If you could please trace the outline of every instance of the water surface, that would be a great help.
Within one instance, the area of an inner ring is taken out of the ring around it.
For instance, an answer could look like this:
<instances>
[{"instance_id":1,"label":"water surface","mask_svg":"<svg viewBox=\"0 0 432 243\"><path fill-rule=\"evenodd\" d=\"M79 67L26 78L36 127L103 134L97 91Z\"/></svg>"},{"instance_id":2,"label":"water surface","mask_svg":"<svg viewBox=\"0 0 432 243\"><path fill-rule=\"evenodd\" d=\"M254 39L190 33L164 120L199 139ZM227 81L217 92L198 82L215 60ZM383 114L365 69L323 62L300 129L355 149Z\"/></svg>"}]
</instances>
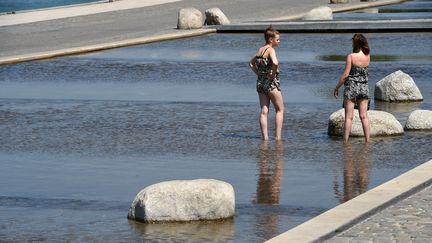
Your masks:
<instances>
[{"instance_id":1,"label":"water surface","mask_svg":"<svg viewBox=\"0 0 432 243\"><path fill-rule=\"evenodd\" d=\"M327 136L327 121L331 113L341 108L341 100L332 98L332 91L344 69L343 57L351 51L351 34L316 35L312 34L284 34L277 53L281 64L281 76L286 112L282 143L261 141L258 120L259 107L255 87L255 78L246 63L262 43L262 35L217 34L194 38L143 45L77 56L0 66L0 160L2 167L0 174L0 238L6 241L133 241L145 240L162 241L182 241L261 242L287 230L430 159L432 137L430 132L407 132L401 136L376 138L365 148L362 138L352 138L349 146L344 146L341 139ZM127 210L135 195L146 186L165 180L211 178L232 183L236 193L236 217L232 220L210 223L147 225L126 220ZM432 33L368 34L373 55L398 57L373 61L370 66L370 83L371 93L376 82L394 71L402 70L412 76L425 98L423 102L396 104L372 102L371 108L391 112L403 125L411 110L432 108L431 58L432 50ZM273 117L269 126L273 129Z\"/></svg>"},{"instance_id":2,"label":"water surface","mask_svg":"<svg viewBox=\"0 0 432 243\"><path fill-rule=\"evenodd\" d=\"M44 8L58 7L71 5L87 3L96 2L101 2L105 0L0 0L0 13L14 12L18 11L29 10L36 10Z\"/></svg>"}]
</instances>

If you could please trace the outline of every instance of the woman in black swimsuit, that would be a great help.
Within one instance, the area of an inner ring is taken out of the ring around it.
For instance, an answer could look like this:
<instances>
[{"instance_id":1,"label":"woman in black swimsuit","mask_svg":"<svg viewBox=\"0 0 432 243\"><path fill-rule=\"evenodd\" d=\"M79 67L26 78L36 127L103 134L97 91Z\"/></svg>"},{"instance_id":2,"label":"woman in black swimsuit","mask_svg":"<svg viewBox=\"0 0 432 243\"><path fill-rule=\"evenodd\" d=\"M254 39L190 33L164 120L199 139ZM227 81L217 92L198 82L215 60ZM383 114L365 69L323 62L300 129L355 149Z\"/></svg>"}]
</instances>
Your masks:
<instances>
[{"instance_id":1,"label":"woman in black swimsuit","mask_svg":"<svg viewBox=\"0 0 432 243\"><path fill-rule=\"evenodd\" d=\"M344 135L344 142L348 142L349 137L351 130L355 104L359 106L359 115L361 120L365 138L365 142L370 142L370 126L367 112L368 108L369 91L368 86L368 66L370 62L370 50L367 39L361 34L355 34L352 39L353 45L353 52L347 56L345 69L334 91L334 95L337 99L339 88L344 84L344 106L345 112Z\"/></svg>"},{"instance_id":2,"label":"woman in black swimsuit","mask_svg":"<svg viewBox=\"0 0 432 243\"><path fill-rule=\"evenodd\" d=\"M257 76L257 82L256 86L259 97L261 110L260 117L260 126L263 140L268 140L268 116L270 101L271 101L276 111L275 122L275 140L281 140L284 114L284 105L280 85L278 63L275 50L274 48L278 46L280 42L280 37L279 32L270 26L265 31L265 45L260 48L250 61L249 66Z\"/></svg>"}]
</instances>

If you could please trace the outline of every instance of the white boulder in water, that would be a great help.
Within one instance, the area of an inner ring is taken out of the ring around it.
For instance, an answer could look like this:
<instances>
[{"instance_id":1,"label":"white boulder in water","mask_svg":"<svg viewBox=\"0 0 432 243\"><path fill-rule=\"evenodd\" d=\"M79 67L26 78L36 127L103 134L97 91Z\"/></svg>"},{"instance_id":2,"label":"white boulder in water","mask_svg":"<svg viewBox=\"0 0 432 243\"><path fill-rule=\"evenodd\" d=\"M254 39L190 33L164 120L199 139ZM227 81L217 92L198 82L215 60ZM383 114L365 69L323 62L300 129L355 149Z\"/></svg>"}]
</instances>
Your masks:
<instances>
[{"instance_id":1,"label":"white boulder in water","mask_svg":"<svg viewBox=\"0 0 432 243\"><path fill-rule=\"evenodd\" d=\"M383 136L400 135L404 133L404 129L398 120L391 114L383 111L369 110L368 113L369 121L371 129L371 136ZM340 109L332 114L331 115L328 122L328 134L332 136L343 136L345 115L344 109ZM357 110L354 110L354 116L350 136L357 137L364 136L363 130L360 118Z\"/></svg>"},{"instance_id":2,"label":"white boulder in water","mask_svg":"<svg viewBox=\"0 0 432 243\"><path fill-rule=\"evenodd\" d=\"M128 218L145 222L153 222L209 220L225 219L233 217L235 212L235 197L233 187L228 183L222 181L210 179L199 179L195 180L177 180L158 183L147 187L138 193L129 209Z\"/></svg>"},{"instance_id":3,"label":"white boulder in water","mask_svg":"<svg viewBox=\"0 0 432 243\"><path fill-rule=\"evenodd\" d=\"M401 102L422 101L423 97L419 89L412 78L407 74L399 70L387 76L383 79L377 82L375 86L374 96L376 100L386 101L391 102Z\"/></svg>"},{"instance_id":4,"label":"white boulder in water","mask_svg":"<svg viewBox=\"0 0 432 243\"><path fill-rule=\"evenodd\" d=\"M432 111L430 110L415 110L410 114L406 123L405 128L407 130L432 130Z\"/></svg>"}]
</instances>

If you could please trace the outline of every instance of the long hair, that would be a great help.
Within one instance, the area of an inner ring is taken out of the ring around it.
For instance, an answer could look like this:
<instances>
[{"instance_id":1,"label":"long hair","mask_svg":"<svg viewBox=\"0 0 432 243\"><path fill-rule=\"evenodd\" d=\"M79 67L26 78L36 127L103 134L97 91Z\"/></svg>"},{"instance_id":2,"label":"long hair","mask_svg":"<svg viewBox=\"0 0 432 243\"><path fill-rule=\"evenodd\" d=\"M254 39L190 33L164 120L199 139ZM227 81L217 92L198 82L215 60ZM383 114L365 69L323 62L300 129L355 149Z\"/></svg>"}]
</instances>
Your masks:
<instances>
[{"instance_id":1,"label":"long hair","mask_svg":"<svg viewBox=\"0 0 432 243\"><path fill-rule=\"evenodd\" d=\"M358 53L361 50L365 55L369 55L370 53L370 48L368 44L367 38L365 37L361 34L354 34L353 39L352 37L353 45L353 51L354 53Z\"/></svg>"},{"instance_id":2,"label":"long hair","mask_svg":"<svg viewBox=\"0 0 432 243\"><path fill-rule=\"evenodd\" d=\"M277 34L278 36L279 34L279 32L270 25L265 31L264 34L265 39L266 43L269 43L270 39L271 38L275 38Z\"/></svg>"}]
</instances>

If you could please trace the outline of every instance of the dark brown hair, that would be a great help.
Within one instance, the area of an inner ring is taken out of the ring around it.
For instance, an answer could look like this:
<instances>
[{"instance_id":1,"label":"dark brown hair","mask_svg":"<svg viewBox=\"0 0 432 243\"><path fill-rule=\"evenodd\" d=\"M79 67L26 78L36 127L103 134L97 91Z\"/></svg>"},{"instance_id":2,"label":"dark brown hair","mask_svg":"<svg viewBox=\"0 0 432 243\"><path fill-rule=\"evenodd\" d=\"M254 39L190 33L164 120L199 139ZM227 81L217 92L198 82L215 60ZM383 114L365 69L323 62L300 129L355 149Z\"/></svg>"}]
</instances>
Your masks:
<instances>
[{"instance_id":1,"label":"dark brown hair","mask_svg":"<svg viewBox=\"0 0 432 243\"><path fill-rule=\"evenodd\" d=\"M279 32L270 25L265 31L264 34L265 39L266 43L268 43L270 39L271 38L275 38L277 34L278 36L279 34Z\"/></svg>"},{"instance_id":2,"label":"dark brown hair","mask_svg":"<svg viewBox=\"0 0 432 243\"><path fill-rule=\"evenodd\" d=\"M368 44L367 38L365 37L361 34L354 34L353 39L352 37L353 45L353 51L354 53L358 53L361 50L365 55L369 55L370 53L370 48Z\"/></svg>"}]
</instances>

